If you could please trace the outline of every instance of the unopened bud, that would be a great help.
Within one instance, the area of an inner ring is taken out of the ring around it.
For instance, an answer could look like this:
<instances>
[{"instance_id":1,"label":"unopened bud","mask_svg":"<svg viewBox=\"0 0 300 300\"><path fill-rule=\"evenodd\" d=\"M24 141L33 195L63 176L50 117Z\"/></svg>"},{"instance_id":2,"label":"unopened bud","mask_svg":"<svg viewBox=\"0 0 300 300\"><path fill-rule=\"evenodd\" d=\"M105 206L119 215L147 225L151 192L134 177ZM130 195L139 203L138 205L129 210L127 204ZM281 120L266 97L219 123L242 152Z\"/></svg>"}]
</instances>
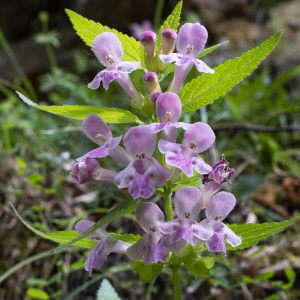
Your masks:
<instances>
[{"instance_id":1,"label":"unopened bud","mask_svg":"<svg viewBox=\"0 0 300 300\"><path fill-rule=\"evenodd\" d=\"M177 34L174 30L170 29L167 29L163 30L161 35L162 43L162 54L168 55L174 51L175 45L177 38Z\"/></svg>"},{"instance_id":2,"label":"unopened bud","mask_svg":"<svg viewBox=\"0 0 300 300\"><path fill-rule=\"evenodd\" d=\"M159 82L158 81L158 77L156 73L152 72L149 72L144 75L143 80L150 94L156 90L160 90Z\"/></svg>"},{"instance_id":3,"label":"unopened bud","mask_svg":"<svg viewBox=\"0 0 300 300\"><path fill-rule=\"evenodd\" d=\"M151 102L154 104L156 104L156 101L159 95L163 94L162 93L161 91L155 91L151 93L150 98Z\"/></svg>"},{"instance_id":4,"label":"unopened bud","mask_svg":"<svg viewBox=\"0 0 300 300\"><path fill-rule=\"evenodd\" d=\"M145 31L147 32L142 33L141 38L141 42L145 49L147 56L151 59L155 56L156 52L156 35L154 32L150 31Z\"/></svg>"}]
</instances>

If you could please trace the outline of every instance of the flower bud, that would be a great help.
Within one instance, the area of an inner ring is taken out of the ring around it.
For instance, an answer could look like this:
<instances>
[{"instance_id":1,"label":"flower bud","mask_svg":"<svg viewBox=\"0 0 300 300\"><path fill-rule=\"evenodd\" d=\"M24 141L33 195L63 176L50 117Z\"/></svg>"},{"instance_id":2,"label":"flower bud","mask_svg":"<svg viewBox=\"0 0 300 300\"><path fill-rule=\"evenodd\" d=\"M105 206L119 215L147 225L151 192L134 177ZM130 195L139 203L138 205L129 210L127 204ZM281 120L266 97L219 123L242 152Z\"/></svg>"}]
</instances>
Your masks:
<instances>
[{"instance_id":1,"label":"flower bud","mask_svg":"<svg viewBox=\"0 0 300 300\"><path fill-rule=\"evenodd\" d=\"M150 98L151 102L154 104L156 104L156 101L159 95L163 94L162 93L161 91L155 91L151 93Z\"/></svg>"},{"instance_id":2,"label":"flower bud","mask_svg":"<svg viewBox=\"0 0 300 300\"><path fill-rule=\"evenodd\" d=\"M101 168L99 162L96 160L88 157L81 161L75 164L69 176L70 179L75 182L81 184L89 182L99 182L113 184L114 177L118 174L117 173L113 171Z\"/></svg>"},{"instance_id":3,"label":"flower bud","mask_svg":"<svg viewBox=\"0 0 300 300\"><path fill-rule=\"evenodd\" d=\"M162 43L162 54L168 55L174 51L175 45L177 38L177 34L174 30L170 29L167 29L163 30L161 35Z\"/></svg>"},{"instance_id":4,"label":"flower bud","mask_svg":"<svg viewBox=\"0 0 300 300\"><path fill-rule=\"evenodd\" d=\"M145 31L141 36L141 42L143 45L145 49L147 55L150 59L154 58L154 57L156 53L156 35L154 32L150 31Z\"/></svg>"},{"instance_id":5,"label":"flower bud","mask_svg":"<svg viewBox=\"0 0 300 300\"><path fill-rule=\"evenodd\" d=\"M143 80L150 94L156 90L160 90L160 86L158 81L158 77L156 73L152 72L149 72L144 75Z\"/></svg>"}]
</instances>

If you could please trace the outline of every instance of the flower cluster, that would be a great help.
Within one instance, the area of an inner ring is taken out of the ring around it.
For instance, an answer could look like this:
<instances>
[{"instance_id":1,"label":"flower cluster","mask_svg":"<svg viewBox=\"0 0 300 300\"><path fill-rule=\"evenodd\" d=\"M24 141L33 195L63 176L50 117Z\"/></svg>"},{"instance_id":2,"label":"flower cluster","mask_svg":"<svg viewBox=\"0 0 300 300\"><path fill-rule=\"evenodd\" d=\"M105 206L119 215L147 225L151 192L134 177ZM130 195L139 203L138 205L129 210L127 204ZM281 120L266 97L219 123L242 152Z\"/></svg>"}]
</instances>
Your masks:
<instances>
[{"instance_id":1,"label":"flower cluster","mask_svg":"<svg viewBox=\"0 0 300 300\"><path fill-rule=\"evenodd\" d=\"M139 198L148 199L156 193L160 187L164 187L165 195L167 190L170 198L172 189L177 186L173 183L180 181L182 177L202 176L202 182L199 187L183 186L177 188L173 201L177 217L176 219L169 215L167 220L158 205L151 202L143 202L137 207L135 214L137 222L146 233L133 245L115 239L101 228L86 236L98 243L88 256L85 267L91 273L92 269L101 266L111 252L126 253L129 258L135 261L143 260L145 264L160 262L165 263L170 253L176 253L185 248L187 244L194 246L205 243L209 251L222 252L226 253L225 239L233 247L241 245L241 239L222 222L235 205L236 201L232 194L219 191L223 184L229 181L235 170L228 168L228 163L223 155L221 161L212 167L203 160L199 154L211 147L215 140L215 134L209 125L201 122L189 124L180 121L182 110L180 92L184 79L194 65L199 72L214 73L205 63L197 58L205 46L207 39L207 30L201 25L187 23L181 27L178 34L172 29L163 29L161 37L162 44L161 49L157 49L155 32L147 31L141 34L141 42L144 47L144 61L149 72L144 75L143 80L149 92L147 96L142 95L132 83L128 74L140 67L140 62L123 62L123 50L121 42L115 34L110 32L103 33L96 37L92 44L93 51L100 62L106 69L98 73L88 87L97 90L102 80L104 88L108 89L111 82L115 79L121 86L130 98L134 107L139 108L147 101L152 106L153 116L158 122L132 127L125 133L121 147L122 136L114 137L109 127L98 115L92 114L86 117L82 125L83 132L99 147L78 158L69 178L77 183L98 182L113 184L120 188L127 188L130 195L135 199ZM175 72L173 80L167 92L161 91L156 70L163 71L171 62L175 62ZM119 173L101 167L97 159L109 156L125 166ZM94 223L83 219L74 227L78 233L85 233ZM185 131L182 143L177 143L177 129ZM199 222L195 221L201 210L205 209L206 219ZM177 53L173 53L176 44ZM157 136L161 137L157 144Z\"/></svg>"}]
</instances>

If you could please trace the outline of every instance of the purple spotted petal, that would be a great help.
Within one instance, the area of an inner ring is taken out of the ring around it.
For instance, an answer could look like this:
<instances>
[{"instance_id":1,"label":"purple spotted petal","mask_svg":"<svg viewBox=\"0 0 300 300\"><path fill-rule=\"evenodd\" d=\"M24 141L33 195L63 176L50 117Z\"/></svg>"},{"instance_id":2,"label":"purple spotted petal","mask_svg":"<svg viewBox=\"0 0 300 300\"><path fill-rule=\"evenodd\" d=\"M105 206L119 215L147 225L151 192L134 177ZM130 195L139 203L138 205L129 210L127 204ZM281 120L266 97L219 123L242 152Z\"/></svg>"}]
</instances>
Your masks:
<instances>
[{"instance_id":1,"label":"purple spotted petal","mask_svg":"<svg viewBox=\"0 0 300 300\"><path fill-rule=\"evenodd\" d=\"M106 68L103 78L103 86L105 90L108 90L109 88L110 83L117 78L121 77L120 76L120 73L114 69L112 70L107 70Z\"/></svg>"},{"instance_id":2,"label":"purple spotted petal","mask_svg":"<svg viewBox=\"0 0 300 300\"><path fill-rule=\"evenodd\" d=\"M193 142L195 154L196 153L200 153L206 150L214 143L215 139L215 135L213 131L210 126L205 123L199 122L197 122L190 126L190 127L186 132L184 136L184 145L186 146L190 146Z\"/></svg>"},{"instance_id":3,"label":"purple spotted petal","mask_svg":"<svg viewBox=\"0 0 300 300\"><path fill-rule=\"evenodd\" d=\"M202 195L201 191L197 188L192 186L182 186L176 191L174 199L174 203L176 212L178 217L181 219L187 216L188 214L190 220L193 220L199 213L201 209L202 205Z\"/></svg>"},{"instance_id":4,"label":"purple spotted petal","mask_svg":"<svg viewBox=\"0 0 300 300\"><path fill-rule=\"evenodd\" d=\"M170 143L166 141L162 140L160 140L158 144L159 151L164 154L166 154L165 158L168 165L174 166L181 170L189 177L193 176L193 170L192 159L187 157L182 154L186 151L186 147L180 144Z\"/></svg>"},{"instance_id":5,"label":"purple spotted petal","mask_svg":"<svg viewBox=\"0 0 300 300\"><path fill-rule=\"evenodd\" d=\"M194 58L198 56L202 51L207 41L208 34L206 28L198 23L192 24L194 23L185 23L180 29L178 35L178 37L176 47L178 51L178 53L182 54L186 54L188 45L193 47L189 55Z\"/></svg>"},{"instance_id":6,"label":"purple spotted petal","mask_svg":"<svg viewBox=\"0 0 300 300\"><path fill-rule=\"evenodd\" d=\"M82 129L83 131L92 141L101 146L108 140L112 138L112 134L110 129L104 121L99 116L95 114L92 114L87 116L84 120L82 124Z\"/></svg>"},{"instance_id":7,"label":"purple spotted petal","mask_svg":"<svg viewBox=\"0 0 300 300\"><path fill-rule=\"evenodd\" d=\"M133 197L135 199L139 197L148 198L154 194L155 190L155 186L163 186L171 177L171 171L167 168L162 166L153 158L144 157L146 158L136 160L128 165L125 170L121 171L114 179L115 184L120 188L124 188L128 187L128 191Z\"/></svg>"},{"instance_id":8,"label":"purple spotted petal","mask_svg":"<svg viewBox=\"0 0 300 300\"><path fill-rule=\"evenodd\" d=\"M123 73L130 73L139 68L140 62L138 61L130 62L124 61L120 63L116 66L116 71Z\"/></svg>"},{"instance_id":9,"label":"purple spotted petal","mask_svg":"<svg viewBox=\"0 0 300 300\"><path fill-rule=\"evenodd\" d=\"M225 234L223 233L219 233L215 232L213 236L207 241L206 242L206 246L207 246L209 251L212 252L221 252L221 251L225 253L226 256L226 247L224 238Z\"/></svg>"},{"instance_id":10,"label":"purple spotted petal","mask_svg":"<svg viewBox=\"0 0 300 300\"><path fill-rule=\"evenodd\" d=\"M147 125L139 125L141 126L133 127L128 130L123 139L124 145L128 153L135 157L143 154L147 156L151 157L155 150L156 144L156 134L153 132L151 130Z\"/></svg>"},{"instance_id":11,"label":"purple spotted petal","mask_svg":"<svg viewBox=\"0 0 300 300\"><path fill-rule=\"evenodd\" d=\"M132 260L136 261L140 261L146 252L148 247L148 239L147 234L143 236L142 235L141 239L134 244L128 248L126 253L128 257Z\"/></svg>"},{"instance_id":12,"label":"purple spotted petal","mask_svg":"<svg viewBox=\"0 0 300 300\"><path fill-rule=\"evenodd\" d=\"M92 44L92 48L96 56L102 65L106 66L106 67L110 68L115 66L121 62L123 57L123 50L122 45L118 37L113 33L109 32L106 32L99 35L93 40Z\"/></svg>"},{"instance_id":13,"label":"purple spotted petal","mask_svg":"<svg viewBox=\"0 0 300 300\"><path fill-rule=\"evenodd\" d=\"M193 59L193 61L197 70L197 71L205 73L209 73L214 74L215 71L208 66L201 60L197 59Z\"/></svg>"},{"instance_id":14,"label":"purple spotted petal","mask_svg":"<svg viewBox=\"0 0 300 300\"><path fill-rule=\"evenodd\" d=\"M92 269L95 268L102 266L106 259L106 256L105 259L100 259L102 258L97 255L97 250L96 248L98 245L93 249L92 249L87 258L85 262L85 270L88 271L89 271L89 275L90 277L92 273Z\"/></svg>"},{"instance_id":15,"label":"purple spotted petal","mask_svg":"<svg viewBox=\"0 0 300 300\"><path fill-rule=\"evenodd\" d=\"M75 225L75 229L79 234L83 234L84 233L91 227L95 224L95 222L87 220L81 220ZM87 236L88 237L90 238L96 236L96 237L100 237L102 239L107 237L107 233L105 229L104 228L100 228L95 231Z\"/></svg>"},{"instance_id":16,"label":"purple spotted petal","mask_svg":"<svg viewBox=\"0 0 300 300\"><path fill-rule=\"evenodd\" d=\"M180 99L177 94L168 92L161 94L157 97L156 104L156 109L157 115L160 121L160 122L165 123L169 122L176 123L180 118L182 109L182 105Z\"/></svg>"},{"instance_id":17,"label":"purple spotted petal","mask_svg":"<svg viewBox=\"0 0 300 300\"><path fill-rule=\"evenodd\" d=\"M233 194L226 192L220 192L215 195L212 198L209 202L206 208L206 216L208 220L212 220L212 219L217 221L220 222L225 218L234 207L236 203L236 200Z\"/></svg>"},{"instance_id":18,"label":"purple spotted petal","mask_svg":"<svg viewBox=\"0 0 300 300\"><path fill-rule=\"evenodd\" d=\"M163 247L162 243L157 243L159 244L156 244L149 246L147 251L144 257L144 261L145 265L147 265L151 263L156 263L159 261L163 263L165 262L169 252L165 247Z\"/></svg>"},{"instance_id":19,"label":"purple spotted petal","mask_svg":"<svg viewBox=\"0 0 300 300\"><path fill-rule=\"evenodd\" d=\"M88 85L88 88L95 90L99 88L101 80L102 81L104 77L104 75L106 71L105 70L100 72L95 76L95 77L92 82L91 81Z\"/></svg>"},{"instance_id":20,"label":"purple spotted petal","mask_svg":"<svg viewBox=\"0 0 300 300\"><path fill-rule=\"evenodd\" d=\"M151 202L145 202L140 204L139 205L135 212L135 214L137 221L141 227L146 233L150 233L153 232L149 229L151 228L156 228L157 224L156 226L157 221L164 221L164 215L163 213L157 205Z\"/></svg>"},{"instance_id":21,"label":"purple spotted petal","mask_svg":"<svg viewBox=\"0 0 300 300\"><path fill-rule=\"evenodd\" d=\"M84 155L76 159L78 161L80 161L88 157L91 158L100 158L108 156L111 149L114 149L120 142L122 138L122 136L118 136L120 137L112 138L106 142L103 146L100 147L90 151Z\"/></svg>"},{"instance_id":22,"label":"purple spotted petal","mask_svg":"<svg viewBox=\"0 0 300 300\"><path fill-rule=\"evenodd\" d=\"M176 242L180 240L181 239L183 239L192 245L195 246L194 237L192 227L185 228L180 225L179 225L176 231L172 234L170 238L170 242L171 244Z\"/></svg>"},{"instance_id":23,"label":"purple spotted petal","mask_svg":"<svg viewBox=\"0 0 300 300\"><path fill-rule=\"evenodd\" d=\"M194 225L193 223L191 227L192 229L194 237L195 236L199 239L203 241L205 241L212 237L214 233L214 231L212 229L206 228L198 223L194 221Z\"/></svg>"}]
</instances>

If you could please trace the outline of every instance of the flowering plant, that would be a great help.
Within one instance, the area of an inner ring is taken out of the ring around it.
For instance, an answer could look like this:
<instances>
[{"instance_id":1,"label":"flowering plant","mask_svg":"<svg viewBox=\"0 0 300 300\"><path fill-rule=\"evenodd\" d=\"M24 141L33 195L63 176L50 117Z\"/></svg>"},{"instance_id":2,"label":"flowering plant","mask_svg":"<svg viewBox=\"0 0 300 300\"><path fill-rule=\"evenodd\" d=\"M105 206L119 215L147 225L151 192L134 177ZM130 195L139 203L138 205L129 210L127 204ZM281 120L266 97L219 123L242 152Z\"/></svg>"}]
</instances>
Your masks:
<instances>
[{"instance_id":1,"label":"flowering plant","mask_svg":"<svg viewBox=\"0 0 300 300\"><path fill-rule=\"evenodd\" d=\"M149 282L159 275L164 266L172 269L176 300L181 298L178 269L184 265L195 277L204 279L208 278L214 263L214 256L205 256L206 250L212 253L232 251L246 248L275 233L283 230L300 218L299 215L287 221L260 225L227 225L222 222L234 207L237 201L232 193L218 190L230 182L234 170L222 155L219 162L212 166L199 154L210 148L214 144L216 137L210 126L202 121L191 124L180 121L182 114L202 108L224 94L254 70L257 66L272 50L279 40L281 33L275 35L256 48L213 69L200 59L221 45L204 49L209 34L204 26L198 23L186 23L178 29L182 2L179 2L172 13L163 24L158 34L152 31L146 31L141 34L140 42L121 33L90 21L71 11L66 10L77 33L92 49L99 62L106 68L99 72L89 84L87 88L96 89L102 84L106 91L114 80L122 87L137 115L125 110L110 108L84 107L78 114L78 107L67 106L59 107L51 107L39 106L20 94L18 95L28 104L53 113L79 119L84 115L82 130L99 147L79 157L70 174L70 179L76 183L99 182L127 190L131 197L112 210L96 223L86 220L79 221L75 226L75 231L60 232L47 235L33 229L37 234L57 242L68 241L52 251L73 244L92 249L87 258L85 268L91 276L93 269L101 266L111 252L124 253L131 260L130 264L144 282ZM137 235L108 233L103 227L115 219L135 211L136 221L146 233L142 237ZM122 135L114 138L107 123L138 123ZM102 159L107 156L120 162L124 167L118 172L102 168L100 164ZM131 81L130 74L138 69L144 70L144 89ZM201 75L186 84L184 82L193 65ZM167 90L162 90L160 84L165 78L174 73L173 79ZM156 194L164 199L164 207L160 207L153 201ZM204 209L206 218L200 221L199 214ZM183 141L177 133L184 130ZM173 206L177 214L174 219Z\"/></svg>"}]
</instances>

